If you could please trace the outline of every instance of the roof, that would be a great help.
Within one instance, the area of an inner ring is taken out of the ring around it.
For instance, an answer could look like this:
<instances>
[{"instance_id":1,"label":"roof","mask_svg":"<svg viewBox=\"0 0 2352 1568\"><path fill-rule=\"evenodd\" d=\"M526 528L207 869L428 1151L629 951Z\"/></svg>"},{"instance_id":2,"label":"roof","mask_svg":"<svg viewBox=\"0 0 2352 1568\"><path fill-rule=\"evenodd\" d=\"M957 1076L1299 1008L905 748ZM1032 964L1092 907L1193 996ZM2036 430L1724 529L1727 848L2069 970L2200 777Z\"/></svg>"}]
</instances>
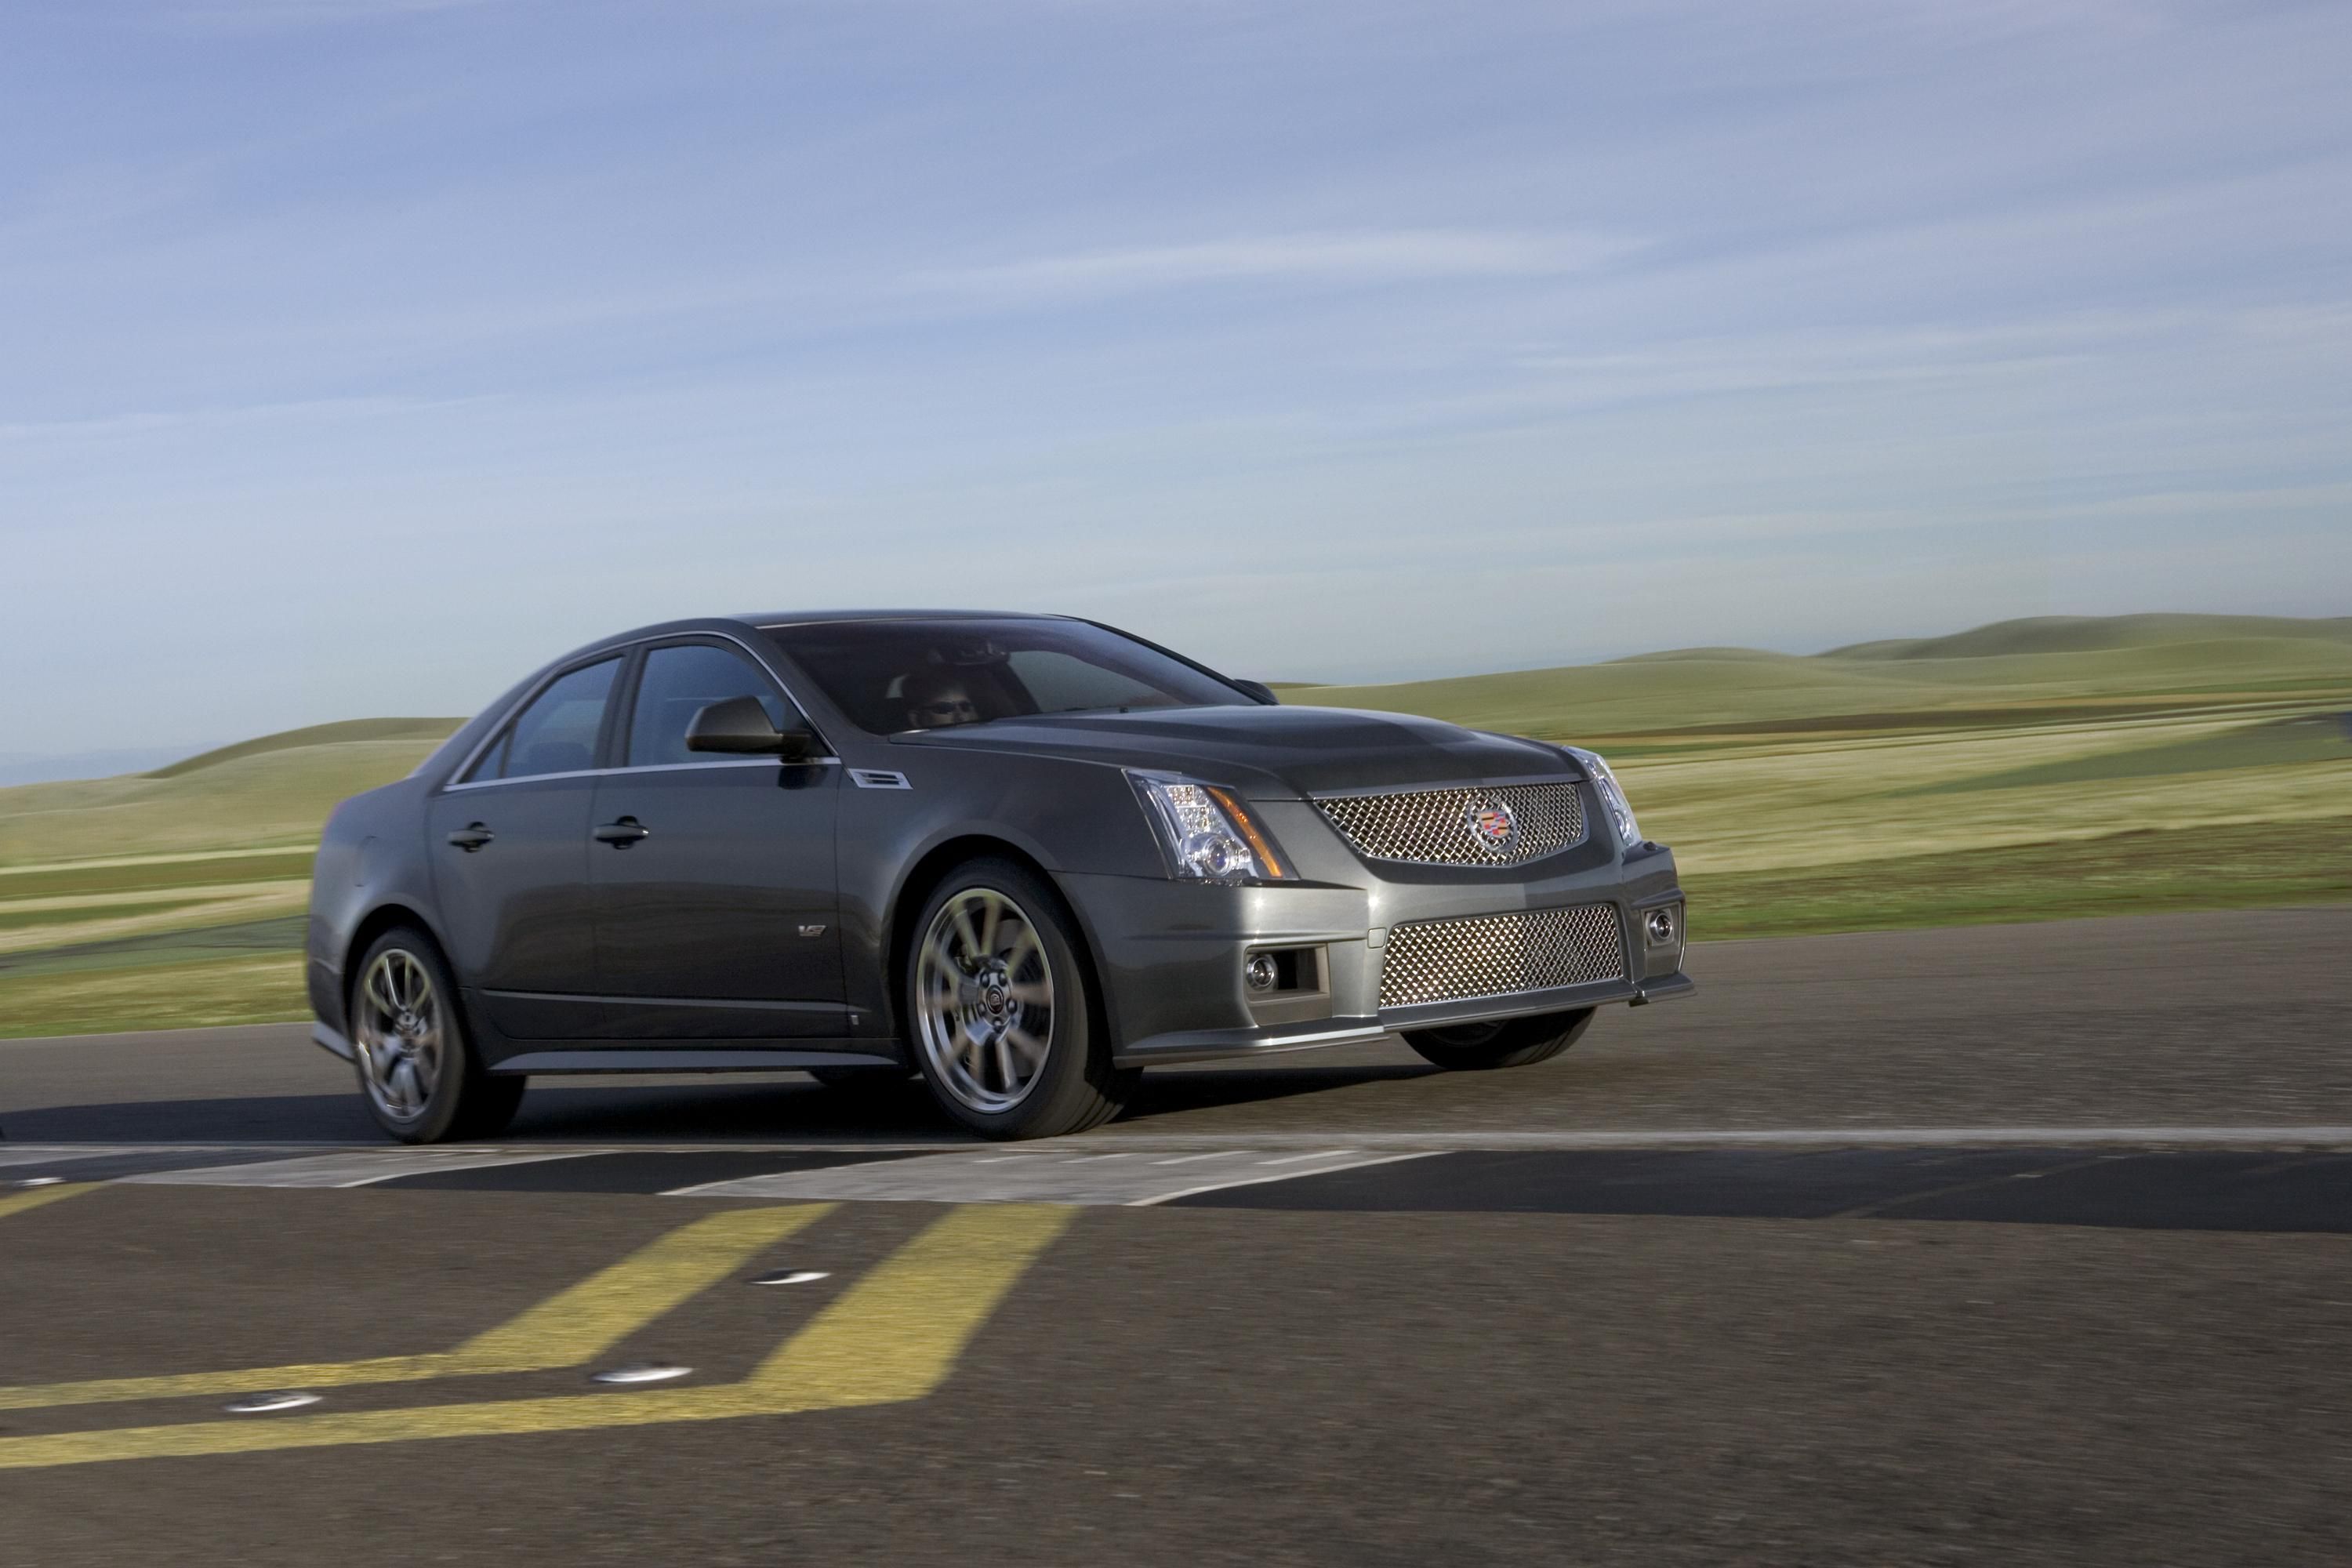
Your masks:
<instances>
[{"instance_id":1,"label":"roof","mask_svg":"<svg viewBox=\"0 0 2352 1568\"><path fill-rule=\"evenodd\" d=\"M792 610L737 615L729 618L761 626L885 620L979 619L1003 620L1066 619L1070 617L1026 612L993 610L886 608L860 609Z\"/></svg>"}]
</instances>

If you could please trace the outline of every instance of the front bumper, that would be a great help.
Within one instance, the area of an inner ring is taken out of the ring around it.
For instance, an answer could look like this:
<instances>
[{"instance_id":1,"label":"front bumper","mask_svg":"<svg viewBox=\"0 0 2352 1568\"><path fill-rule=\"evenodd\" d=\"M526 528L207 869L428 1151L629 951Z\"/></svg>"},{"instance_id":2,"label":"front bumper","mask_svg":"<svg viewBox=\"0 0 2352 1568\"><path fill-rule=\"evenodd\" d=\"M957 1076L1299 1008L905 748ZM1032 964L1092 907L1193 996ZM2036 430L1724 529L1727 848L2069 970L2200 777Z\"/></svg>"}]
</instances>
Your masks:
<instances>
[{"instance_id":1,"label":"front bumper","mask_svg":"<svg viewBox=\"0 0 2352 1568\"><path fill-rule=\"evenodd\" d=\"M1367 1017L1334 1017L1303 1023L1163 1033L1113 1051L1115 1065L1131 1067L1261 1056L1376 1041L1407 1028L1430 1027L1621 1003L1635 1005L1687 995L1697 989L1694 981L1680 973L1639 984L1618 982L1534 991L1403 1009L1392 1009Z\"/></svg>"},{"instance_id":2,"label":"front bumper","mask_svg":"<svg viewBox=\"0 0 2352 1568\"><path fill-rule=\"evenodd\" d=\"M1372 1041L1395 1032L1622 1003L1636 1005L1689 994L1696 986L1682 971L1683 898L1670 850L1642 845L1622 858L1612 851L1557 857L1559 864L1523 879L1482 876L1372 876L1365 885L1289 884L1234 889L1121 877L1064 877L1097 959L1114 1039L1113 1060L1123 1067L1249 1057ZM1581 908L1608 906L1621 935L1622 973L1590 982L1387 1007L1381 1006L1382 961L1390 931L1407 923ZM1308 998L1253 999L1244 983L1244 965L1252 952L1311 948L1320 958L1320 991ZM1644 916L1661 908L1673 910L1674 941L1663 945L1645 939Z\"/></svg>"}]
</instances>

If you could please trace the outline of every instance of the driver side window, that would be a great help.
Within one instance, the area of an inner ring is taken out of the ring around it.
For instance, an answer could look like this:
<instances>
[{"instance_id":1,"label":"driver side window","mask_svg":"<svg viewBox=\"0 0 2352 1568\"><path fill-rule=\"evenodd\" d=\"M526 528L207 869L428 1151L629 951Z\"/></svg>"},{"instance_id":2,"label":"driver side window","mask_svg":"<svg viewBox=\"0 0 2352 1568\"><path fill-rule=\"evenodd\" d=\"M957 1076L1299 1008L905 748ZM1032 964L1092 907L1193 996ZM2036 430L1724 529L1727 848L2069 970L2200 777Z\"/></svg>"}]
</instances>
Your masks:
<instances>
[{"instance_id":1,"label":"driver side window","mask_svg":"<svg viewBox=\"0 0 2352 1568\"><path fill-rule=\"evenodd\" d=\"M712 762L712 756L688 751L685 735L696 714L710 704L749 695L758 700L772 723L782 731L800 721L767 675L737 651L710 644L692 644L657 647L647 653L638 682L623 766L640 767Z\"/></svg>"}]
</instances>

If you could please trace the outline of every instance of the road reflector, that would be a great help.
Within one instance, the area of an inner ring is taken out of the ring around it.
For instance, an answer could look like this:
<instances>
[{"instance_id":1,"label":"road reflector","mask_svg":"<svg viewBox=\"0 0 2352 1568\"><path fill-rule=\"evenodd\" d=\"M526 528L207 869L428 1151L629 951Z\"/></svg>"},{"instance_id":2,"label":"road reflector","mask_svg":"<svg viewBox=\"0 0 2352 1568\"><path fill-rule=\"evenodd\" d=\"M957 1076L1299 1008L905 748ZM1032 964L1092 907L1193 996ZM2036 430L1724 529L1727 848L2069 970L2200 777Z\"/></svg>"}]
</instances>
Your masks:
<instances>
[{"instance_id":1,"label":"road reflector","mask_svg":"<svg viewBox=\"0 0 2352 1568\"><path fill-rule=\"evenodd\" d=\"M323 1396L314 1393L296 1391L285 1391L253 1395L232 1402L222 1408L232 1414L265 1414L302 1407L320 1403Z\"/></svg>"},{"instance_id":2,"label":"road reflector","mask_svg":"<svg viewBox=\"0 0 2352 1568\"><path fill-rule=\"evenodd\" d=\"M591 1381L601 1384L635 1385L670 1381L688 1376L693 1369L682 1365L662 1363L643 1363L627 1364L592 1374Z\"/></svg>"},{"instance_id":3,"label":"road reflector","mask_svg":"<svg viewBox=\"0 0 2352 1568\"><path fill-rule=\"evenodd\" d=\"M97 1184L73 1183L53 1177L10 1184L13 1190L0 1191L0 1217L19 1214L94 1190Z\"/></svg>"},{"instance_id":4,"label":"road reflector","mask_svg":"<svg viewBox=\"0 0 2352 1568\"><path fill-rule=\"evenodd\" d=\"M782 1269L757 1276L747 1282L753 1286L785 1286L816 1281L830 1277L827 1271L798 1269Z\"/></svg>"}]
</instances>

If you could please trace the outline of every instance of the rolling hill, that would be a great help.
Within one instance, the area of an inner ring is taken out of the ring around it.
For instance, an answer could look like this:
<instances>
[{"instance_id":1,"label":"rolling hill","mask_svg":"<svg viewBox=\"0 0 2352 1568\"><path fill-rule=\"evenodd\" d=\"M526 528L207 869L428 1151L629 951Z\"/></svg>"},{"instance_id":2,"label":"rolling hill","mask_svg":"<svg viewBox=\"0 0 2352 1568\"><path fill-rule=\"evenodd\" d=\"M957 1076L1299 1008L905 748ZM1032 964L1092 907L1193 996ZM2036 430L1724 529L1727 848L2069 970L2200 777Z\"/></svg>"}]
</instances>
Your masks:
<instances>
[{"instance_id":1,"label":"rolling hill","mask_svg":"<svg viewBox=\"0 0 2352 1568\"><path fill-rule=\"evenodd\" d=\"M1836 659L1905 660L1963 658L1994 656L2080 653L2172 644L2286 639L2352 644L2352 617L2311 619L2183 614L2144 614L2105 617L2033 617L2004 621L1943 637L1865 643L1835 649L1819 657Z\"/></svg>"},{"instance_id":2,"label":"rolling hill","mask_svg":"<svg viewBox=\"0 0 2352 1568\"><path fill-rule=\"evenodd\" d=\"M1823 732L1855 727L1916 728L2151 712L2188 703L2315 698L2352 690L2352 620L2186 616L2011 621L1945 637L1860 645L1809 657L1721 647L1677 650L1591 665L1388 685L1302 687L1284 691L1285 701L1431 714L1470 725L1556 737L1633 737L1745 730L1789 733L1817 719Z\"/></svg>"},{"instance_id":3,"label":"rolling hill","mask_svg":"<svg viewBox=\"0 0 2352 1568\"><path fill-rule=\"evenodd\" d=\"M278 732L209 751L145 773L142 776L153 779L174 778L268 752L349 743L383 742L439 743L465 721L461 719L415 718L391 718L337 721Z\"/></svg>"},{"instance_id":4,"label":"rolling hill","mask_svg":"<svg viewBox=\"0 0 2352 1568\"><path fill-rule=\"evenodd\" d=\"M1757 934L2352 898L2352 621L2148 616L2016 621L1946 637L1867 644L1811 656L1703 647L1585 666L1375 686L1286 685L1284 702L1423 712L1487 729L1593 742L1615 758L1650 835L1675 845L1699 935ZM231 1022L300 1014L300 937L311 846L335 802L413 770L460 721L399 717L322 725L261 737L135 775L0 788L0 1036Z\"/></svg>"}]
</instances>

